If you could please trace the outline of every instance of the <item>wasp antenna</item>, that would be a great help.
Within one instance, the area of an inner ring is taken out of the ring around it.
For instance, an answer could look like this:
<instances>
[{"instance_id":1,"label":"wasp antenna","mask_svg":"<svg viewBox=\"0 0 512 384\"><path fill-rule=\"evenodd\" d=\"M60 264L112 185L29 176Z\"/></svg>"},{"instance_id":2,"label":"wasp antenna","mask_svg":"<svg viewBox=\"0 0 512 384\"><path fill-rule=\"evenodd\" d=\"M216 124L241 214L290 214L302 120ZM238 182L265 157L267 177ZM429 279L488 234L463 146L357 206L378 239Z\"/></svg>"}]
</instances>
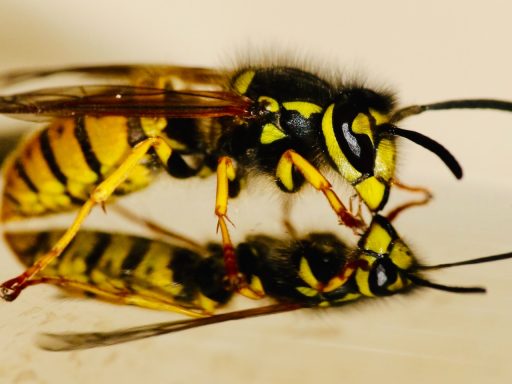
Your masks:
<instances>
[{"instance_id":1,"label":"wasp antenna","mask_svg":"<svg viewBox=\"0 0 512 384\"><path fill-rule=\"evenodd\" d=\"M425 270L449 268L451 267L468 265L486 263L491 262L508 259L512 258L512 252L496 255L466 260L458 262L441 264L430 266L418 266L415 268Z\"/></svg>"},{"instance_id":2,"label":"wasp antenna","mask_svg":"<svg viewBox=\"0 0 512 384\"><path fill-rule=\"evenodd\" d=\"M423 105L415 105L402 108L394 113L391 119L392 122L397 122L411 116L417 115L426 111L437 110L462 109L491 109L512 112L512 102L493 99L461 99L457 100L453 100Z\"/></svg>"},{"instance_id":3,"label":"wasp antenna","mask_svg":"<svg viewBox=\"0 0 512 384\"><path fill-rule=\"evenodd\" d=\"M412 281L416 285L426 287L438 290L455 293L486 293L486 289L482 287L464 287L450 286L434 283L419 277L413 274L407 274L407 278Z\"/></svg>"},{"instance_id":4,"label":"wasp antenna","mask_svg":"<svg viewBox=\"0 0 512 384\"><path fill-rule=\"evenodd\" d=\"M399 136L407 139L421 146L435 154L444 162L457 179L461 179L463 175L462 167L460 165L453 155L442 145L436 141L422 134L415 131L412 131L399 128L391 124L384 124L379 127L395 136Z\"/></svg>"},{"instance_id":5,"label":"wasp antenna","mask_svg":"<svg viewBox=\"0 0 512 384\"><path fill-rule=\"evenodd\" d=\"M50 351L66 351L87 349L123 343L147 338L156 336L223 322L291 311L303 308L300 304L281 303L272 305L244 310L225 313L203 318L191 319L146 325L109 332L50 334L48 333L38 335L37 341L37 345L42 349Z\"/></svg>"}]
</instances>

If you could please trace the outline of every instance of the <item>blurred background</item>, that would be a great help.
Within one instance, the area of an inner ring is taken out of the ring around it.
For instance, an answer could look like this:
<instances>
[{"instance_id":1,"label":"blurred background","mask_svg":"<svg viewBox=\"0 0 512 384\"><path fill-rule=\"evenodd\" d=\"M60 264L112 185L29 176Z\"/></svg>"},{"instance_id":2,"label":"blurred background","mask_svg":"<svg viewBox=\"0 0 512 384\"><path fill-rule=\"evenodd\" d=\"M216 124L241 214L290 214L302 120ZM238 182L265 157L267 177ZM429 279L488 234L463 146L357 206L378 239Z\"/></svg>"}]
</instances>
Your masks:
<instances>
[{"instance_id":1,"label":"blurred background","mask_svg":"<svg viewBox=\"0 0 512 384\"><path fill-rule=\"evenodd\" d=\"M67 297L53 287L30 288L13 303L0 303L0 382L13 383L106 383L112 381L170 383L220 382L225 383L271 383L337 380L352 383L386 382L401 383L463 382L468 383L506 383L512 379L509 356L512 345L512 261L430 273L432 280L449 284L484 285L490 291L485 295L456 295L424 289L413 294L337 309L306 311L224 324L107 348L71 353L51 353L38 350L32 341L39 332L100 331L179 318L179 316ZM81 64L154 63L201 66L229 66L248 57L291 55L318 63L346 75L367 79L368 85L385 86L395 89L402 105L455 98L491 98L512 99L510 2L504 1L336 1L188 1L152 0L71 2L62 0L40 2L3 0L0 4L0 70ZM435 264L511 251L512 191L511 170L512 114L488 111L445 111L409 118L401 127L417 130L439 140L454 153L465 169L464 179L457 182L435 156L407 142L400 145L399 178L409 184L428 186L436 196L428 207L410 210L397 220L396 228L424 263ZM164 177L145 192L123 199L123 204L199 241L216 239L213 209L215 180L181 182ZM230 205L230 217L236 224L235 241L250 233L280 232L281 196L266 182L255 183ZM296 199L292 219L301 232L324 229L340 231L351 241L355 239L338 227L323 198L309 190ZM94 212L86 227L146 233L112 213ZM2 244L0 281L21 272L19 264ZM0 123L2 133L33 129L33 125L3 118ZM51 225L64 226L72 219L71 215L51 219ZM347 200L350 188L340 182L335 188ZM404 200L398 194L393 202Z\"/></svg>"}]
</instances>

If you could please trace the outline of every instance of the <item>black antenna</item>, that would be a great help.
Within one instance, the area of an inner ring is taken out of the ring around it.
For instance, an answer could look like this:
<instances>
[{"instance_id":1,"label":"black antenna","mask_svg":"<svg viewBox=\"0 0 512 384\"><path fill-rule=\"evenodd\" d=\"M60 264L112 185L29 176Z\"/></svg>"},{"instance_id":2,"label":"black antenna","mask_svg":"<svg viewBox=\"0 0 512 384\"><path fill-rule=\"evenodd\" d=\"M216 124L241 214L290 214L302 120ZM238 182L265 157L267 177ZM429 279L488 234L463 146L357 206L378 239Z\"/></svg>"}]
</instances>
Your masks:
<instances>
[{"instance_id":1,"label":"black antenna","mask_svg":"<svg viewBox=\"0 0 512 384\"><path fill-rule=\"evenodd\" d=\"M512 112L512 102L502 100L488 99L460 99L458 100L452 100L429 104L408 106L398 110L393 115L390 120L392 123L400 121L410 116L417 115L424 112L434 110L465 109L489 109Z\"/></svg>"},{"instance_id":2,"label":"black antenna","mask_svg":"<svg viewBox=\"0 0 512 384\"><path fill-rule=\"evenodd\" d=\"M448 268L458 266L477 264L492 262L502 260L508 259L512 258L512 252L496 255L478 258L472 259L451 263L447 263L430 266L417 266L416 269L426 270L439 269Z\"/></svg>"},{"instance_id":3,"label":"black antenna","mask_svg":"<svg viewBox=\"0 0 512 384\"><path fill-rule=\"evenodd\" d=\"M450 286L434 283L427 280L421 278L413 274L407 274L407 278L417 285L435 289L438 290L450 292L455 293L485 293L486 289L482 287L462 287Z\"/></svg>"},{"instance_id":4,"label":"black antenna","mask_svg":"<svg viewBox=\"0 0 512 384\"><path fill-rule=\"evenodd\" d=\"M431 288L439 290L457 293L485 293L487 289L480 287L460 287L448 286L431 282L411 273L406 272L407 278L417 285ZM448 268L467 265L479 264L503 260L512 258L512 252L506 253L496 255L472 259L451 263L447 263L429 266L425 266L419 265L414 268L418 270L428 270Z\"/></svg>"},{"instance_id":5,"label":"black antenna","mask_svg":"<svg viewBox=\"0 0 512 384\"><path fill-rule=\"evenodd\" d=\"M460 165L453 155L442 145L436 141L420 133L399 128L392 124L383 124L378 127L395 136L399 136L410 140L437 155L447 166L457 179L461 179L464 174Z\"/></svg>"}]
</instances>

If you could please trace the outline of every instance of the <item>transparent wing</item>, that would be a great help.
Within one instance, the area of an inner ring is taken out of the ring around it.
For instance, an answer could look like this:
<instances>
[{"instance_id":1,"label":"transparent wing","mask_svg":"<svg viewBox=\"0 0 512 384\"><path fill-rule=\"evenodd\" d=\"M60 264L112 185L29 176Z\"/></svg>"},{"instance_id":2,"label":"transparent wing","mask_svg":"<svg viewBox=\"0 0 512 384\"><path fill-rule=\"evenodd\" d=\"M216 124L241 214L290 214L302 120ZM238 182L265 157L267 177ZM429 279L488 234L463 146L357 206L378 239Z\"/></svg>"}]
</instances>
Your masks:
<instances>
[{"instance_id":1,"label":"transparent wing","mask_svg":"<svg viewBox=\"0 0 512 384\"><path fill-rule=\"evenodd\" d=\"M251 115L250 109L252 102L248 99L230 92L218 91L179 91L157 88L117 85L92 85L90 86L75 86L43 89L37 91L5 96L0 96L0 113L26 120L37 121L58 117L71 117L88 115L95 116L159 117L174 118L200 118L230 116L247 117Z\"/></svg>"},{"instance_id":2,"label":"transparent wing","mask_svg":"<svg viewBox=\"0 0 512 384\"><path fill-rule=\"evenodd\" d=\"M108 332L75 333L57 334L40 334L37 340L37 344L40 348L51 351L66 351L84 349L118 344L185 330L218 323L292 311L303 308L302 305L286 303L278 304L210 316L205 318L191 319L162 323L154 324Z\"/></svg>"},{"instance_id":3,"label":"transparent wing","mask_svg":"<svg viewBox=\"0 0 512 384\"><path fill-rule=\"evenodd\" d=\"M127 84L140 83L139 79L143 79L165 77L172 77L180 79L185 83L190 84L223 84L230 73L230 71L219 69L192 67L162 65L140 64L132 65L112 65L90 66L76 66L46 69L36 69L13 71L0 75L0 87L6 87L15 85L20 83L54 76L69 75L76 77L79 79L85 78L97 80L118 81Z\"/></svg>"}]
</instances>

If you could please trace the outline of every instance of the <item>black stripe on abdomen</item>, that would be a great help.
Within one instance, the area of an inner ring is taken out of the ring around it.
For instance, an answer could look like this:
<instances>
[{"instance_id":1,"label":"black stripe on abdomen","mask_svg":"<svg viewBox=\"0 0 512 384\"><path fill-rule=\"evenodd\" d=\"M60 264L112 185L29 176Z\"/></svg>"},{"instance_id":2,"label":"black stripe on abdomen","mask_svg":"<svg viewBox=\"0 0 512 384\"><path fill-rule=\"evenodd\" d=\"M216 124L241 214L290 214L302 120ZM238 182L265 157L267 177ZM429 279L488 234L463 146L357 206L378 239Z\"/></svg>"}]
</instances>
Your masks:
<instances>
[{"instance_id":1,"label":"black stripe on abdomen","mask_svg":"<svg viewBox=\"0 0 512 384\"><path fill-rule=\"evenodd\" d=\"M56 159L50 144L49 134L48 129L42 131L39 137L40 146L44 158L47 164L55 178L62 184L65 186L67 185L67 178L65 174L61 170L57 163Z\"/></svg>"},{"instance_id":2,"label":"black stripe on abdomen","mask_svg":"<svg viewBox=\"0 0 512 384\"><path fill-rule=\"evenodd\" d=\"M110 234L98 232L96 233L97 241L95 245L89 254L84 260L86 267L85 273L88 277L90 274L98 264L99 261L105 252L107 248L110 244L112 236Z\"/></svg>"},{"instance_id":3,"label":"black stripe on abdomen","mask_svg":"<svg viewBox=\"0 0 512 384\"><path fill-rule=\"evenodd\" d=\"M102 178L101 169L101 164L95 154L90 141L85 125L85 117L78 117L75 121L75 126L74 133L76 138L79 143L86 162L91 170L101 179Z\"/></svg>"},{"instance_id":4,"label":"black stripe on abdomen","mask_svg":"<svg viewBox=\"0 0 512 384\"><path fill-rule=\"evenodd\" d=\"M26 171L23 165L19 159L15 162L15 168L20 177L30 190L36 193L38 193L39 192L37 187L36 186L32 181L26 172Z\"/></svg>"},{"instance_id":5,"label":"black stripe on abdomen","mask_svg":"<svg viewBox=\"0 0 512 384\"><path fill-rule=\"evenodd\" d=\"M121 274L130 274L131 271L135 270L140 263L141 263L149 249L151 243L148 239L140 238L134 238L134 241L131 247L130 251L123 261L121 267Z\"/></svg>"}]
</instances>

